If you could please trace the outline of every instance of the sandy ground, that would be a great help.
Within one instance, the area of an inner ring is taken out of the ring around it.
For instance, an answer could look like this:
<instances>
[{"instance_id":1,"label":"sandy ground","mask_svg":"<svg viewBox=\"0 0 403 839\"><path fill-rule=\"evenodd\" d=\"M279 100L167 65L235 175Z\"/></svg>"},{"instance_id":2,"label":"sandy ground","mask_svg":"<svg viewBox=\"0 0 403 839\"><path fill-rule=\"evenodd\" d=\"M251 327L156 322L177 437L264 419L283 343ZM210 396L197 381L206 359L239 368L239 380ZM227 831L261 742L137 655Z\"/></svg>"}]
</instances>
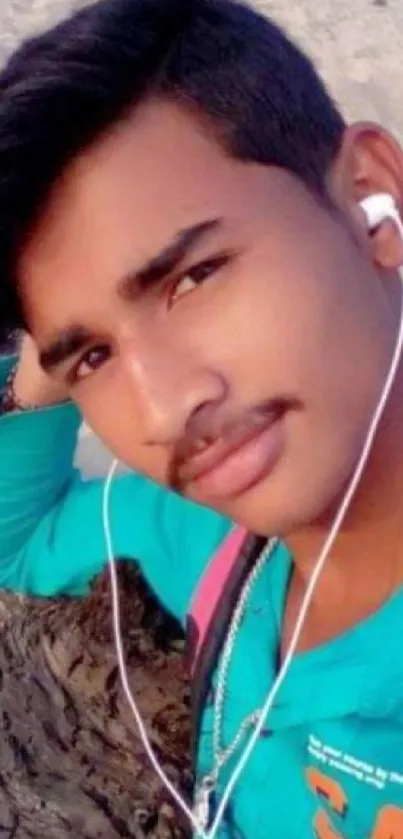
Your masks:
<instances>
[{"instance_id":1,"label":"sandy ground","mask_svg":"<svg viewBox=\"0 0 403 839\"><path fill-rule=\"evenodd\" d=\"M403 138L403 109L401 93L403 72L403 0L297 0L255 0L256 5L283 24L316 60L336 99L343 107L350 118L379 120ZM6 56L23 37L45 27L51 22L68 13L69 9L82 5L81 0L0 0L0 61L4 60ZM80 448L80 464L90 473L103 472L109 461L108 455L91 436L85 435Z\"/></svg>"},{"instance_id":2,"label":"sandy ground","mask_svg":"<svg viewBox=\"0 0 403 839\"><path fill-rule=\"evenodd\" d=\"M403 0L297 0L255 0L256 5L285 25L293 36L316 58L336 97L348 110L353 117L378 118L403 134L403 111L401 100L403 37ZM67 13L69 9L83 4L81 0L0 0L0 59L6 55L22 37L44 27Z\"/></svg>"}]
</instances>

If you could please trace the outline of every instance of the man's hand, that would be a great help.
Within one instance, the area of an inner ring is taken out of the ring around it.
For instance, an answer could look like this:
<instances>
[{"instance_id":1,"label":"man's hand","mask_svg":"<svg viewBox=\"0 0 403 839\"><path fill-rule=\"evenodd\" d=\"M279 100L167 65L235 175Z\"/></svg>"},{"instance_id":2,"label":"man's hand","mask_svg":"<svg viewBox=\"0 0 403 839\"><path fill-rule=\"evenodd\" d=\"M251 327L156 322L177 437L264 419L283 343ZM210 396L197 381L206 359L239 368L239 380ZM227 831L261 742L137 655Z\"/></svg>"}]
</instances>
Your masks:
<instances>
[{"instance_id":1,"label":"man's hand","mask_svg":"<svg viewBox=\"0 0 403 839\"><path fill-rule=\"evenodd\" d=\"M44 407L66 401L69 397L67 390L61 385L50 378L42 369L39 364L37 348L31 336L25 333L20 344L19 362L14 381L14 392L16 397L23 405L35 407Z\"/></svg>"}]
</instances>

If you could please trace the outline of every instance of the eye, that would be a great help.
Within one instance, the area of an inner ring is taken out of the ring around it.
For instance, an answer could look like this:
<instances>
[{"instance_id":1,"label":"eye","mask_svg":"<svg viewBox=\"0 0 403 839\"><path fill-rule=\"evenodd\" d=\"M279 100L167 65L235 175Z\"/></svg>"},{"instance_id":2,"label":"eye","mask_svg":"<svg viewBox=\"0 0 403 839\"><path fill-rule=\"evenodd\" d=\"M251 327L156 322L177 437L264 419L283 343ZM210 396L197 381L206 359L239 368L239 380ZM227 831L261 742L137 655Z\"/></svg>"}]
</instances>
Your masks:
<instances>
[{"instance_id":1,"label":"eye","mask_svg":"<svg viewBox=\"0 0 403 839\"><path fill-rule=\"evenodd\" d=\"M111 352L110 348L106 345L100 345L89 350L83 355L73 371L72 376L74 382L79 382L86 378L98 369L110 358Z\"/></svg>"},{"instance_id":2,"label":"eye","mask_svg":"<svg viewBox=\"0 0 403 839\"><path fill-rule=\"evenodd\" d=\"M177 281L175 284L173 292L170 298L170 304L177 302L180 298L193 291L200 285L228 263L229 259L229 255L221 255L221 256L205 260L187 269Z\"/></svg>"}]
</instances>

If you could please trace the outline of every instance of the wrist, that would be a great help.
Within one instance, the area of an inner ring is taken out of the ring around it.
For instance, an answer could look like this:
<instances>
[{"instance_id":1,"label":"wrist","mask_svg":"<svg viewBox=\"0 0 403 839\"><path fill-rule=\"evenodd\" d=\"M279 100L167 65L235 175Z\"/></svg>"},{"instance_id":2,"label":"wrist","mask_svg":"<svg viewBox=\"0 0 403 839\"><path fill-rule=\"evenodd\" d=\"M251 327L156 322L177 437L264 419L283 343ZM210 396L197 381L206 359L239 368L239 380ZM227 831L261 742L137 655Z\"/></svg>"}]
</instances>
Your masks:
<instances>
[{"instance_id":1,"label":"wrist","mask_svg":"<svg viewBox=\"0 0 403 839\"><path fill-rule=\"evenodd\" d=\"M3 411L30 411L61 403L66 401L66 394L64 390L39 371L25 368L17 361L8 376L3 394L2 403Z\"/></svg>"},{"instance_id":2,"label":"wrist","mask_svg":"<svg viewBox=\"0 0 403 839\"><path fill-rule=\"evenodd\" d=\"M12 392L14 407L10 407L6 410L31 410L59 404L68 400L68 391L59 383L55 381L44 372L39 363L37 347L33 339L29 334L25 333L22 337L19 348L18 358L8 378L8 385ZM3 399L3 411L4 409L4 397Z\"/></svg>"}]
</instances>

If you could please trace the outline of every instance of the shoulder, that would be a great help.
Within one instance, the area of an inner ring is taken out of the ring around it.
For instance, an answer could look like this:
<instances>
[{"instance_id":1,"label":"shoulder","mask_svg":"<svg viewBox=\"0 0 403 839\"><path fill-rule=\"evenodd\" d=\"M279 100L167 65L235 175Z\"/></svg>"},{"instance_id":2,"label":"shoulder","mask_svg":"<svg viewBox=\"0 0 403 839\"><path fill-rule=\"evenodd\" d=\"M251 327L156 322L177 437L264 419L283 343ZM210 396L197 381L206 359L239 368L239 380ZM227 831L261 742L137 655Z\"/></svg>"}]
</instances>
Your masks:
<instances>
[{"instance_id":1,"label":"shoulder","mask_svg":"<svg viewBox=\"0 0 403 839\"><path fill-rule=\"evenodd\" d=\"M118 479L111 497L111 523L119 541L119 533L126 533L125 543L131 546L130 554L137 558L145 577L161 601L179 620L183 622L193 593L212 555L231 529L232 523L215 512L190 501L140 475L130 474Z\"/></svg>"}]
</instances>

